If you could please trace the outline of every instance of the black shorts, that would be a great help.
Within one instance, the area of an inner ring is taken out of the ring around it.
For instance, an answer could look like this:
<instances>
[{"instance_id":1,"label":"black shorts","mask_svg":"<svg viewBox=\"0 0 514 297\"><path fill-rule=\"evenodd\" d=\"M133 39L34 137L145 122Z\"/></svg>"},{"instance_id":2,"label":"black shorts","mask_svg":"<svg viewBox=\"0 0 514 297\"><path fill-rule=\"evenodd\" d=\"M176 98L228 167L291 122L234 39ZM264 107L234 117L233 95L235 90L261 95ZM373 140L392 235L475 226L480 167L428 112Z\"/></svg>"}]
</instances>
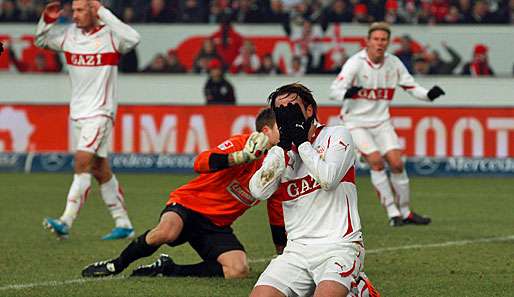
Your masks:
<instances>
[{"instance_id":1,"label":"black shorts","mask_svg":"<svg viewBox=\"0 0 514 297\"><path fill-rule=\"evenodd\" d=\"M188 242L203 260L217 260L218 256L227 251L238 250L244 251L244 248L233 232L232 227L221 227L214 224L207 218L201 214L176 203L165 207L161 214L161 216L165 213L171 211L176 213L183 219L184 226L182 231L177 239L168 245L173 247Z\"/></svg>"}]
</instances>

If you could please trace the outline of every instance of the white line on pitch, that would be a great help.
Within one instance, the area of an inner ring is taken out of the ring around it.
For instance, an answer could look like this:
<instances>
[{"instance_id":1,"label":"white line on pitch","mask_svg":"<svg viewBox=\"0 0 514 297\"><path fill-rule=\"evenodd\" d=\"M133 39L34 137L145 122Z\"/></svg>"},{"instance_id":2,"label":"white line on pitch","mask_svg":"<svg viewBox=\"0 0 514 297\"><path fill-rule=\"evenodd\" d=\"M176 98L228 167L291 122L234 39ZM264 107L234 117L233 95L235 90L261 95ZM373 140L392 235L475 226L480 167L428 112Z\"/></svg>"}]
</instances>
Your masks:
<instances>
[{"instance_id":1,"label":"white line on pitch","mask_svg":"<svg viewBox=\"0 0 514 297\"><path fill-rule=\"evenodd\" d=\"M471 240L449 241L447 242L431 244L423 244L409 245L385 248L373 249L366 250L366 254L374 254L392 251L415 249L436 248L441 247L466 245L480 243L498 242L514 240L514 234L509 236L477 239ZM53 287L74 284L80 284L90 282L113 280L120 280L126 277L109 277L107 278L84 278L61 281L50 281L33 283L8 285L0 287L0 291L26 289L38 287ZM260 263L269 261L272 258L262 258L258 259L250 259L249 263Z\"/></svg>"}]
</instances>

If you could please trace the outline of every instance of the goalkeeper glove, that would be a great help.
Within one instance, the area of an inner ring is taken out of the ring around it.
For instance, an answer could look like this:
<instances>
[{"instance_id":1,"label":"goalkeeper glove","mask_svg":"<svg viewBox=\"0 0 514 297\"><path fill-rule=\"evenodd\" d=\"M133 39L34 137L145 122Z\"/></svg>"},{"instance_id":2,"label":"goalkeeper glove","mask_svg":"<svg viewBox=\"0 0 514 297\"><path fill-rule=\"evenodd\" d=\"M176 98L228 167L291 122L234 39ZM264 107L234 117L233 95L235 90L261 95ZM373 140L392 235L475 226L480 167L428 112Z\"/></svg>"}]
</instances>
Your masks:
<instances>
[{"instance_id":1,"label":"goalkeeper glove","mask_svg":"<svg viewBox=\"0 0 514 297\"><path fill-rule=\"evenodd\" d=\"M355 95L363 88L359 86L353 86L350 88L345 92L344 99L352 98Z\"/></svg>"},{"instance_id":2,"label":"goalkeeper glove","mask_svg":"<svg viewBox=\"0 0 514 297\"><path fill-rule=\"evenodd\" d=\"M433 101L439 97L439 96L444 95L445 95L445 93L439 86L435 85L428 91L427 96L430 100L431 101Z\"/></svg>"},{"instance_id":3,"label":"goalkeeper glove","mask_svg":"<svg viewBox=\"0 0 514 297\"><path fill-rule=\"evenodd\" d=\"M257 159L261 158L268 150L267 146L269 141L268 137L262 132L253 132L248 139L243 150L237 151L230 154L234 164L239 165L239 164L248 163Z\"/></svg>"}]
</instances>

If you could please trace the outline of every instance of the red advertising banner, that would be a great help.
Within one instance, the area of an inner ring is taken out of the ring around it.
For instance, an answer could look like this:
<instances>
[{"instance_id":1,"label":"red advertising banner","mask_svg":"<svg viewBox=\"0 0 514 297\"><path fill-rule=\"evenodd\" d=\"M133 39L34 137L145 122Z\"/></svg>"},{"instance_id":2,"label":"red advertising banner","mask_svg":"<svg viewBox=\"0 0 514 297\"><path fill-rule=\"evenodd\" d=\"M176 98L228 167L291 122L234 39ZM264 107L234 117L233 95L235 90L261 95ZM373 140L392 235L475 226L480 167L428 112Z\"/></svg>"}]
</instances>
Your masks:
<instances>
[{"instance_id":1,"label":"red advertising banner","mask_svg":"<svg viewBox=\"0 0 514 297\"><path fill-rule=\"evenodd\" d=\"M143 106L119 106L113 137L113 151L123 153L194 153L219 144L230 135L253 130L255 117L261 107L253 106ZM392 119L407 156L430 156L503 157L514 157L514 108L392 108ZM62 151L69 151L71 147L71 131L68 118L68 107L63 105L0 105L0 152L22 152L35 151L39 152ZM319 113L321 122L333 125L338 123L339 107L320 107Z\"/></svg>"}]
</instances>

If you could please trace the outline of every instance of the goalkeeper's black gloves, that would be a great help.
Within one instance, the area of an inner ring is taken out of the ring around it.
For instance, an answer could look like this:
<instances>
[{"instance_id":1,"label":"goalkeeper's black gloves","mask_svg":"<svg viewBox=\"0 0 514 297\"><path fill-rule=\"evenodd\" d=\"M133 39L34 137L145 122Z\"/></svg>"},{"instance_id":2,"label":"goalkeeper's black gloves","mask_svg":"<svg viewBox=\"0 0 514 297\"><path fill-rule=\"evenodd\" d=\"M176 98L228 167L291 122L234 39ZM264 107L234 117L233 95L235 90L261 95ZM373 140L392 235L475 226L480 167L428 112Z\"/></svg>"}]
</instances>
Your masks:
<instances>
[{"instance_id":1,"label":"goalkeeper's black gloves","mask_svg":"<svg viewBox=\"0 0 514 297\"><path fill-rule=\"evenodd\" d=\"M281 107L275 107L274 110L277 125L279 130L280 138L279 142L277 145L286 151L290 150L292 145L292 141L288 134L286 130L286 126L288 119L287 111L285 107L279 106Z\"/></svg>"},{"instance_id":2,"label":"goalkeeper's black gloves","mask_svg":"<svg viewBox=\"0 0 514 297\"><path fill-rule=\"evenodd\" d=\"M352 98L355 95L363 88L359 86L353 86L347 90L344 96L344 99Z\"/></svg>"},{"instance_id":3,"label":"goalkeeper's black gloves","mask_svg":"<svg viewBox=\"0 0 514 297\"><path fill-rule=\"evenodd\" d=\"M302 111L299 105L290 103L286 106L281 106L276 108L275 112L277 120L277 125L279 126L279 130L281 134L281 142L283 137L286 143L292 141L297 147L308 140L308 132L313 119L306 120Z\"/></svg>"},{"instance_id":4,"label":"goalkeeper's black gloves","mask_svg":"<svg viewBox=\"0 0 514 297\"><path fill-rule=\"evenodd\" d=\"M428 91L427 96L430 100L431 101L433 101L442 95L445 95L445 93L439 86L435 85Z\"/></svg>"}]
</instances>

